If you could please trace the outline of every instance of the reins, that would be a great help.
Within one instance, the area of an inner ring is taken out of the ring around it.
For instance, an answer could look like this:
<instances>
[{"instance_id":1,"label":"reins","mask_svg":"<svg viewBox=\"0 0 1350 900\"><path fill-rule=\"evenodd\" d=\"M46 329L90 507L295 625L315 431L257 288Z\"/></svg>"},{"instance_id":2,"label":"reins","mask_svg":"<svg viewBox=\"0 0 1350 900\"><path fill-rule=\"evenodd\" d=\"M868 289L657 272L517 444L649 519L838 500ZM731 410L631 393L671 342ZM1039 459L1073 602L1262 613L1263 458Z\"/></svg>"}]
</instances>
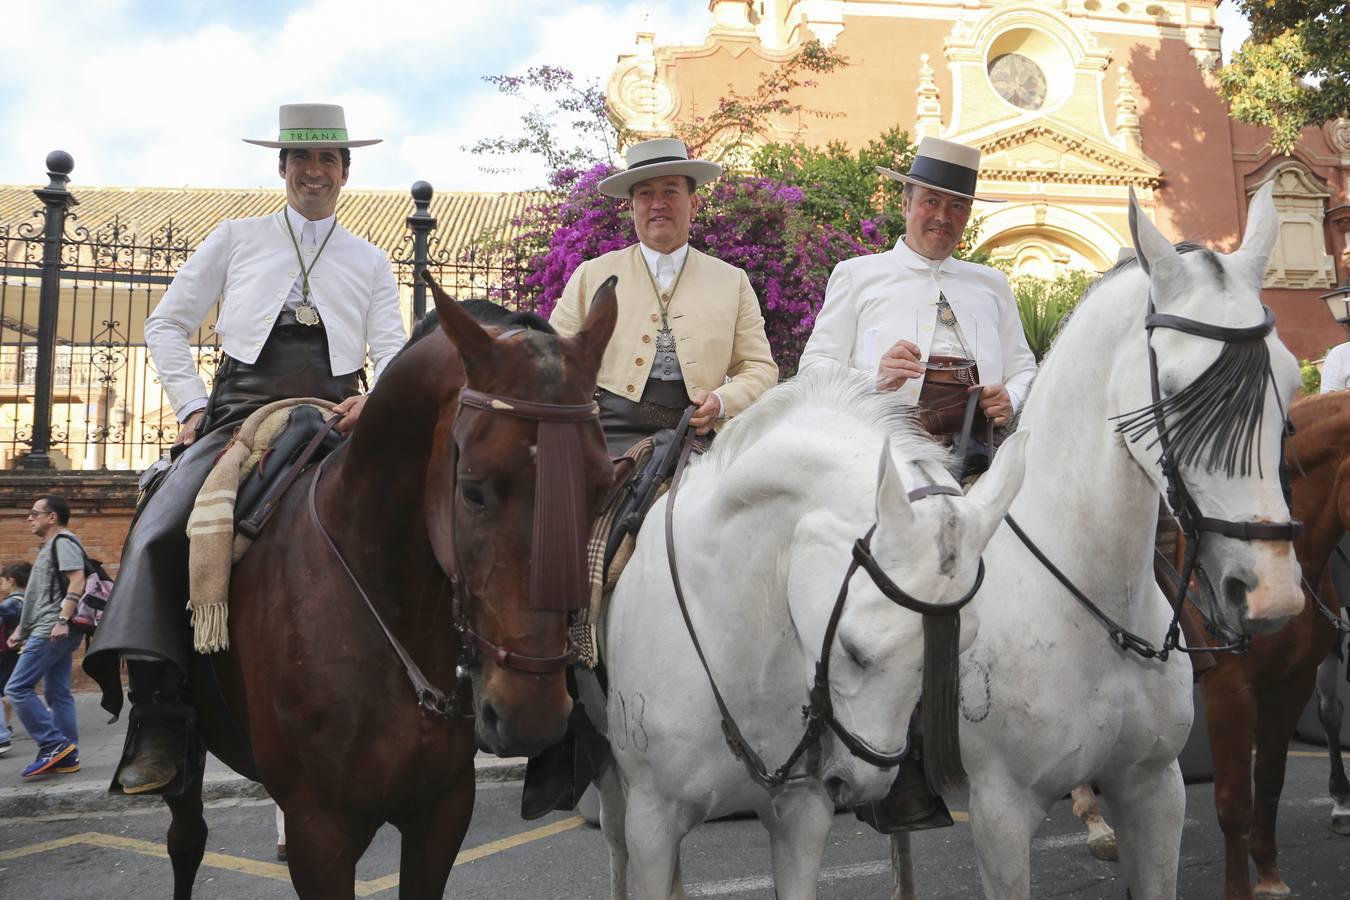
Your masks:
<instances>
[{"instance_id":1,"label":"reins","mask_svg":"<svg viewBox=\"0 0 1350 900\"><path fill-rule=\"evenodd\" d=\"M692 448L691 407L683 416L677 433L685 436L668 495L664 519L667 556L673 587L680 612L719 711L724 737L733 755L742 762L752 781L772 793L792 781L813 777L818 763L819 740L826 731L832 731L851 755L882 769L898 766L908 751L907 746L891 753L873 747L841 723L834 713L829 680L830 653L846 603L851 579L861 567L887 599L899 606L924 616L925 652L924 687L935 681L944 681L950 687L949 712L954 712L960 610L972 600L984 580L984 564L981 558L973 586L958 600L948 604L933 604L911 597L885 574L869 550L876 525L854 543L852 557L830 614L807 703L802 708L804 732L784 762L772 772L745 738L719 688L695 629L679 575L673 529L674 505ZM963 496L959 487L927 484L909 493L911 502L930 496ZM937 781L947 783L964 777L959 761ZM813 758L806 771L792 774L799 761L810 752ZM925 710L932 708L934 717L944 705L936 696ZM938 665L951 668L936 676Z\"/></svg>"},{"instance_id":2,"label":"reins","mask_svg":"<svg viewBox=\"0 0 1350 900\"><path fill-rule=\"evenodd\" d=\"M1225 375L1246 360L1249 370L1241 375L1259 378L1260 397L1263 404L1266 384L1275 385L1268 354L1253 353L1242 357L1227 352L1235 345L1263 342L1275 327L1274 313L1265 305L1263 322L1254 326L1226 327L1174 315L1156 313L1151 288L1144 326L1150 338L1147 344L1152 405L1142 410L1117 416L1117 431L1131 431L1130 440L1138 440L1148 429L1157 431L1153 444L1160 448L1160 464L1166 480L1168 506L1186 540L1186 551L1181 572L1177 574L1173 595L1167 597L1174 611L1161 647L1121 626L1098 606L1061 571L1009 515L1004 516L1014 534L1105 630L1116 645L1143 658L1166 661L1173 650L1184 653L1247 652L1251 636L1243 635L1235 642L1220 646L1188 647L1181 644L1180 615L1191 578L1199 568L1198 553L1205 533L1214 533L1245 541L1262 540L1295 541L1303 525L1295 519L1282 523L1228 520L1204 516L1181 478L1177 456L1168 428L1159 379L1156 352L1150 340L1154 329L1165 328L1224 343L1227 347L1213 367L1197 379L1199 383L1221 366ZM1224 456L1231 476L1241 453L1250 451L1251 437L1243 445L1240 430L1235 428L1223 454L1218 445L1211 450L1211 461ZM1284 421L1282 441L1287 441L1292 430L1277 390L1275 397ZM1193 457L1200 455L1203 442L1191 442L1186 452ZM1261 415L1247 412L1247 423L1259 428ZM1151 413L1151 428L1137 428L1142 417ZM1214 400L1214 387L1199 394L1200 400ZM1251 360L1262 360L1259 375L1251 372ZM1155 548L1156 556L1171 565ZM1218 426L1224 423L1208 420L1209 425Z\"/></svg>"}]
</instances>

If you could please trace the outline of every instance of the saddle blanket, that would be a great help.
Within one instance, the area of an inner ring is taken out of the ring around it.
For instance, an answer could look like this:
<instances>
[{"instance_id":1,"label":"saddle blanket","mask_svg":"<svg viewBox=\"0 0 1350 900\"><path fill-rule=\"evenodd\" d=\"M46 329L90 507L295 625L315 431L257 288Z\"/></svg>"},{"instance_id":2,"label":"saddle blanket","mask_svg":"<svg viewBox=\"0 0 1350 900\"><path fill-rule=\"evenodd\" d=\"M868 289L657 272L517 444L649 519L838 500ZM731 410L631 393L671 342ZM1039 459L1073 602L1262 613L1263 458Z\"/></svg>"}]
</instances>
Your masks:
<instances>
[{"instance_id":1,"label":"saddle blanket","mask_svg":"<svg viewBox=\"0 0 1350 900\"><path fill-rule=\"evenodd\" d=\"M228 602L231 567L241 558L252 542L246 535L236 533L235 505L240 485L259 463L275 439L281 435L294 411L303 406L316 407L325 421L331 418L334 404L314 398L278 400L255 411L237 428L202 485L188 520L190 596L189 601L194 647L198 653L211 653L229 649Z\"/></svg>"}]
</instances>

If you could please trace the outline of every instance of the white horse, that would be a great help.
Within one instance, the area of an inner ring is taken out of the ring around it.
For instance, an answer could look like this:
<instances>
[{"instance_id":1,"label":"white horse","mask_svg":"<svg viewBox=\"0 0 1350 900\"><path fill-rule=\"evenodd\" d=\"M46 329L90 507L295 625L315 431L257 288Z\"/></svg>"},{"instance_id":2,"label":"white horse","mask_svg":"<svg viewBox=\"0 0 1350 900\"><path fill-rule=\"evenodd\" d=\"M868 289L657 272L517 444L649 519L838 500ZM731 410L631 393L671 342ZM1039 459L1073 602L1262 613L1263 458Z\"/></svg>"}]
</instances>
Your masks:
<instances>
[{"instance_id":1,"label":"white horse","mask_svg":"<svg viewBox=\"0 0 1350 900\"><path fill-rule=\"evenodd\" d=\"M1061 571L1121 627L1160 645L1172 614L1154 579L1152 561L1158 494L1168 488L1153 430L1141 440L1127 440L1112 420L1151 407L1149 347L1156 353L1157 376L1171 452L1181 482L1203 517L1250 523L1287 523L1290 515L1278 481L1283 414L1299 382L1298 365L1272 331L1263 339L1227 343L1178 329L1178 319L1156 321L1151 332L1144 327L1150 293L1157 313L1227 328L1248 328L1264 321L1258 292L1278 225L1268 186L1252 200L1243 246L1227 257L1201 248L1180 254L1145 217L1131 196L1130 220L1139 260L1109 273L1088 293L1049 354L1022 413L1020 427L1030 432L1025 482L1010 515ZM981 620L978 637L962 660L962 754L971 782L971 820L986 897L1010 900L1029 897L1030 842L1049 807L1081 783L1099 784L1116 824L1123 876L1135 900L1174 898L1185 797L1177 760L1192 722L1190 666L1176 654L1163 662L1127 653L1109 638L1105 629L1005 526L992 539L985 554L988 576L975 604ZM1201 595L1211 630L1245 634L1277 627L1300 608L1299 569L1289 540L1243 539L1208 530L1200 540ZM1248 382L1213 378L1215 359L1231 362L1243 353L1260 371ZM1227 412L1209 419L1217 403Z\"/></svg>"},{"instance_id":2,"label":"white horse","mask_svg":"<svg viewBox=\"0 0 1350 900\"><path fill-rule=\"evenodd\" d=\"M773 389L722 433L708 454L689 466L676 499L672 527L680 578L709 667L741 732L770 771L782 765L803 734L803 716L827 626L856 542L875 524L870 548L886 577L910 597L933 604L956 604L976 586L981 550L1001 520L1021 482L1025 436L1018 433L1005 444L991 472L964 497L954 485L949 454L912 424L909 411L845 370L823 368ZM602 820L611 848L616 897L626 897L627 852L631 854L641 898L682 898L679 845L690 829L710 817L754 809L771 836L773 878L780 900L815 898L819 868L836 806L882 798L896 773L856 759L833 732L826 731L792 768L793 779L771 791L755 782L729 750L714 697L679 610L667 560L663 519L669 495L653 508L613 596L603 629L609 674L608 733L627 802L611 768L602 779ZM867 573L855 573L829 654L829 696L842 727L875 750L891 753L904 750L909 720L920 695L925 619L885 598ZM946 484L955 496L931 496L911 502L906 488ZM977 619L968 606L960 619L960 644L973 640ZM954 697L948 741L956 742Z\"/></svg>"}]
</instances>

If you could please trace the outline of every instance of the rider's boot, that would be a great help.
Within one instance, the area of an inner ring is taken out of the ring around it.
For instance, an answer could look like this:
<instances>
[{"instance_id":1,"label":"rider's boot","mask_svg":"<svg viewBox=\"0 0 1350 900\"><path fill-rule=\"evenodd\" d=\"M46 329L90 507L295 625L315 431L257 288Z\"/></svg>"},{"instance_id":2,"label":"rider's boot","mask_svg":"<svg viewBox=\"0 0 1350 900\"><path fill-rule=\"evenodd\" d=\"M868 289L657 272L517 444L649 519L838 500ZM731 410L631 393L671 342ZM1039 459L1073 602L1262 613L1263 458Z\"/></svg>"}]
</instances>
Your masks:
<instances>
[{"instance_id":1,"label":"rider's boot","mask_svg":"<svg viewBox=\"0 0 1350 900\"><path fill-rule=\"evenodd\" d=\"M128 660L129 696L132 703L128 739L115 779L126 794L161 792L174 780L186 762L188 718L181 697L181 679L175 667L167 661Z\"/></svg>"},{"instance_id":2,"label":"rider's boot","mask_svg":"<svg viewBox=\"0 0 1350 900\"><path fill-rule=\"evenodd\" d=\"M943 798L930 786L923 767L921 741L917 730L910 730L910 749L899 765L897 776L885 798L854 808L856 817L882 834L916 831L953 826L953 820Z\"/></svg>"},{"instance_id":3,"label":"rider's boot","mask_svg":"<svg viewBox=\"0 0 1350 900\"><path fill-rule=\"evenodd\" d=\"M607 740L596 731L581 703L576 703L564 738L528 761L521 799L521 818L528 820L537 819L555 810L566 811L574 809L588 786L597 778L609 761L610 752Z\"/></svg>"}]
</instances>

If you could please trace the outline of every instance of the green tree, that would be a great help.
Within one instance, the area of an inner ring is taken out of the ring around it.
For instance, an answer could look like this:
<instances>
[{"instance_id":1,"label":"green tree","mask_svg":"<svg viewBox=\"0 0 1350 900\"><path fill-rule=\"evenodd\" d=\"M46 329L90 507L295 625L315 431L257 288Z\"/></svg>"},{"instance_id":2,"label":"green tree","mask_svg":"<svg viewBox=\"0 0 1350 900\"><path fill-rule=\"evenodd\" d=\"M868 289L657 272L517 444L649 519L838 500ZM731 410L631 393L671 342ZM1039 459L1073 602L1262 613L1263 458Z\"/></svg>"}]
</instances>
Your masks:
<instances>
[{"instance_id":1,"label":"green tree","mask_svg":"<svg viewBox=\"0 0 1350 900\"><path fill-rule=\"evenodd\" d=\"M1044 358L1055 338L1084 293L1097 277L1095 273L1079 269L1067 269L1059 272L1052 278L1023 275L1010 276L1010 281L1028 344L1038 362Z\"/></svg>"},{"instance_id":2,"label":"green tree","mask_svg":"<svg viewBox=\"0 0 1350 900\"><path fill-rule=\"evenodd\" d=\"M1350 114L1350 10L1346 0L1237 0L1237 5L1251 24L1252 36L1219 73L1221 94L1232 104L1232 115L1239 120L1272 128L1272 147L1279 153L1290 153L1303 127Z\"/></svg>"},{"instance_id":3,"label":"green tree","mask_svg":"<svg viewBox=\"0 0 1350 900\"><path fill-rule=\"evenodd\" d=\"M1321 371L1313 360L1302 359L1299 361L1302 378L1302 393L1308 395L1315 395L1319 393L1321 386Z\"/></svg>"}]
</instances>

